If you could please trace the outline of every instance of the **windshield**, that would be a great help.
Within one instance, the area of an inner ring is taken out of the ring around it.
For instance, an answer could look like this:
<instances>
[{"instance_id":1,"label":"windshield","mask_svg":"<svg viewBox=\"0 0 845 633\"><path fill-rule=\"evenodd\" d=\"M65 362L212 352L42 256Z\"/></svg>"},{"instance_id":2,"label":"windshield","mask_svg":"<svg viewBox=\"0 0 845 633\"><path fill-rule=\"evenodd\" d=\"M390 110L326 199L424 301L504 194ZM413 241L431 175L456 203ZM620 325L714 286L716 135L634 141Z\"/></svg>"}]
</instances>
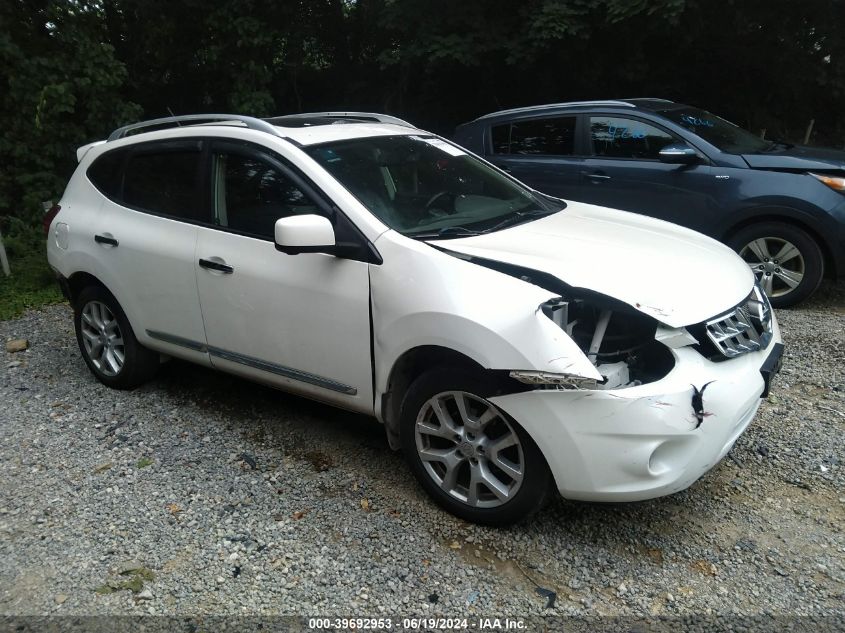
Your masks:
<instances>
[{"instance_id":1,"label":"windshield","mask_svg":"<svg viewBox=\"0 0 845 633\"><path fill-rule=\"evenodd\" d=\"M559 211L564 205L563 201L541 198L460 149L436 137L420 136L391 136L362 138L328 143L306 148L306 152L328 171L386 225L411 237L456 237L499 228L541 215Z\"/></svg>"},{"instance_id":2,"label":"windshield","mask_svg":"<svg viewBox=\"0 0 845 633\"><path fill-rule=\"evenodd\" d=\"M732 154L752 153L770 150L776 144L761 139L753 134L719 117L701 109L689 107L659 111L658 113L701 137L724 152Z\"/></svg>"}]
</instances>

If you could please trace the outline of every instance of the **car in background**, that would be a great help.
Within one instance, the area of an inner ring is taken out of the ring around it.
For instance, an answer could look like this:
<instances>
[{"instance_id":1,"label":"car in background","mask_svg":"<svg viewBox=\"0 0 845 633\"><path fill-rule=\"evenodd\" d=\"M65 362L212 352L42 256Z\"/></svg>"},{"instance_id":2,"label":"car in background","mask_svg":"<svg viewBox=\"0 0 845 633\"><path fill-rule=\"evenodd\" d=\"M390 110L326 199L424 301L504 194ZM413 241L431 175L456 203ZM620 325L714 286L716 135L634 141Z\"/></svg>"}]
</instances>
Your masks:
<instances>
[{"instance_id":1,"label":"car in background","mask_svg":"<svg viewBox=\"0 0 845 633\"><path fill-rule=\"evenodd\" d=\"M535 189L557 197L640 213L689 227L728 244L749 264L775 307L792 306L812 295L824 278L845 275L845 151L805 147L759 137L705 110L661 99L648 98L610 101L572 102L511 109L482 116L457 128L453 140Z\"/></svg>"}]
</instances>

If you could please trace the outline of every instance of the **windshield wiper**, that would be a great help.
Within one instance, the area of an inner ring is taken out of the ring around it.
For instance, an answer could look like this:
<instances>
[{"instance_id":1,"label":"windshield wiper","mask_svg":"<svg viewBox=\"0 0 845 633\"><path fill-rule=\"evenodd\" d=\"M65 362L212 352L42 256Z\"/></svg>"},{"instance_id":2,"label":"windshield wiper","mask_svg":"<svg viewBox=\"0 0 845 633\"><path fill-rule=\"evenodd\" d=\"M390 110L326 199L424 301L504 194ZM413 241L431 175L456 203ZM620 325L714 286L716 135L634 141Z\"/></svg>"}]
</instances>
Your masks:
<instances>
[{"instance_id":1,"label":"windshield wiper","mask_svg":"<svg viewBox=\"0 0 845 633\"><path fill-rule=\"evenodd\" d=\"M777 139L772 139L770 145L761 151L768 153L776 150L777 149L791 149L796 145Z\"/></svg>"},{"instance_id":2,"label":"windshield wiper","mask_svg":"<svg viewBox=\"0 0 845 633\"><path fill-rule=\"evenodd\" d=\"M466 237L480 235L483 231L474 230L463 226L448 226L435 231L415 233L410 234L407 236L417 239L425 239L449 237Z\"/></svg>"},{"instance_id":3,"label":"windshield wiper","mask_svg":"<svg viewBox=\"0 0 845 633\"><path fill-rule=\"evenodd\" d=\"M558 210L538 209L534 209L529 211L517 211L500 222L490 227L483 230L482 233L490 233L511 226L522 223L528 219L553 214L558 212Z\"/></svg>"}]
</instances>

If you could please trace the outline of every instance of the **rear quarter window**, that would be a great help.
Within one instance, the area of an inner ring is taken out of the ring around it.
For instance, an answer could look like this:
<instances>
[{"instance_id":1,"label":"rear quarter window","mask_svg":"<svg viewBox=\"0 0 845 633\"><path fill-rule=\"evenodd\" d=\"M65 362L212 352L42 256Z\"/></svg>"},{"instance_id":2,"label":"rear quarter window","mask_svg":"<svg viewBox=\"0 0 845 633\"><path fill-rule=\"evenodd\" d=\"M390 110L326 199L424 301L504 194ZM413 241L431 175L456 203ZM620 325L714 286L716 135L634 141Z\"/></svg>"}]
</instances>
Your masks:
<instances>
[{"instance_id":1,"label":"rear quarter window","mask_svg":"<svg viewBox=\"0 0 845 633\"><path fill-rule=\"evenodd\" d=\"M123 167L128 152L125 148L104 153L92 162L87 171L88 179L103 195L116 202L120 200L122 185Z\"/></svg>"}]
</instances>

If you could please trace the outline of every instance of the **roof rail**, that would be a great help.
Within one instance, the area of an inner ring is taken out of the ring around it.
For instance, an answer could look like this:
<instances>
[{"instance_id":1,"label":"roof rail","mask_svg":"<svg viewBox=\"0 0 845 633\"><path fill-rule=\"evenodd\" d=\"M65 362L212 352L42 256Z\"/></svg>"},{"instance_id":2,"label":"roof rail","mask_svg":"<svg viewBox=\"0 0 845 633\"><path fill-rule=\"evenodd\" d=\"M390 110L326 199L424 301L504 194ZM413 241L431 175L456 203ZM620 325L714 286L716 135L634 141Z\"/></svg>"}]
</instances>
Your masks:
<instances>
[{"instance_id":1,"label":"roof rail","mask_svg":"<svg viewBox=\"0 0 845 633\"><path fill-rule=\"evenodd\" d=\"M223 122L240 122L247 128L272 134L276 136L280 136L277 130L269 122L253 117L228 114L192 114L155 119L136 123L124 126L113 131L107 140L112 141L126 137L132 133L146 128L163 126L174 127L179 126L183 123L193 124Z\"/></svg>"},{"instance_id":2,"label":"roof rail","mask_svg":"<svg viewBox=\"0 0 845 633\"><path fill-rule=\"evenodd\" d=\"M650 101L659 102L674 103L673 101L666 99L662 98L650 97L637 97L633 98L626 99L626 101Z\"/></svg>"},{"instance_id":3,"label":"roof rail","mask_svg":"<svg viewBox=\"0 0 845 633\"><path fill-rule=\"evenodd\" d=\"M307 113L284 115L265 119L263 120L275 125L283 126L287 122L301 122L304 120L313 119L317 120L324 119L331 119L339 121L358 122L374 122L398 125L406 127L415 127L410 123L399 118L384 114L368 112L314 112Z\"/></svg>"},{"instance_id":4,"label":"roof rail","mask_svg":"<svg viewBox=\"0 0 845 633\"><path fill-rule=\"evenodd\" d=\"M477 120L505 114L515 114L525 112L541 111L547 109L589 106L606 106L636 108L635 105L626 101L616 100L594 100L590 101L580 101L556 103L522 107L498 111L480 116Z\"/></svg>"}]
</instances>

